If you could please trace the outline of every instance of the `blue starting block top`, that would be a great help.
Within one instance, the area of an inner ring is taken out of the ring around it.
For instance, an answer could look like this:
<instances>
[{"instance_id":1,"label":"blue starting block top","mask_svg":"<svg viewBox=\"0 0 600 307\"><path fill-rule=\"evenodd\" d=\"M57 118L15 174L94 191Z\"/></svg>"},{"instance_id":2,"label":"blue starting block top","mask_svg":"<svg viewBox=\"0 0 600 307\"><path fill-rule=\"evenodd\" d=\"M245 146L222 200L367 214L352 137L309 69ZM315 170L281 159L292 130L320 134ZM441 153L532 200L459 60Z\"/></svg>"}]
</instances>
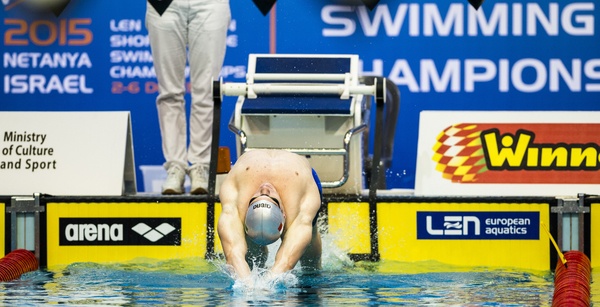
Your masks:
<instances>
[{"instance_id":1,"label":"blue starting block top","mask_svg":"<svg viewBox=\"0 0 600 307\"><path fill-rule=\"evenodd\" d=\"M344 74L351 71L351 57L345 57L336 58L328 57L257 57L254 73L301 73L324 74Z\"/></svg>"},{"instance_id":2,"label":"blue starting block top","mask_svg":"<svg viewBox=\"0 0 600 307\"><path fill-rule=\"evenodd\" d=\"M320 96L306 95L283 96L277 95L260 96L255 99L245 99L242 108L241 113L246 115L259 114L312 114L335 115L352 115L351 104L352 98L348 99L342 99L338 96L318 95Z\"/></svg>"},{"instance_id":3,"label":"blue starting block top","mask_svg":"<svg viewBox=\"0 0 600 307\"><path fill-rule=\"evenodd\" d=\"M245 115L285 114L296 115L300 114L323 115L353 115L352 98L341 100L339 95L324 94L272 94L260 96L254 99L245 99L240 112ZM343 77L339 80L344 80L345 74L350 73L355 74L358 58L354 55L305 56L287 55L271 55L251 54L249 58L248 75L271 74L325 74L330 75L334 73ZM256 83L275 82L279 80L268 80L262 79L253 81ZM294 81L286 78L285 82L290 84L295 82L306 83L306 80ZM320 80L319 83L329 83L341 81L324 81Z\"/></svg>"}]
</instances>

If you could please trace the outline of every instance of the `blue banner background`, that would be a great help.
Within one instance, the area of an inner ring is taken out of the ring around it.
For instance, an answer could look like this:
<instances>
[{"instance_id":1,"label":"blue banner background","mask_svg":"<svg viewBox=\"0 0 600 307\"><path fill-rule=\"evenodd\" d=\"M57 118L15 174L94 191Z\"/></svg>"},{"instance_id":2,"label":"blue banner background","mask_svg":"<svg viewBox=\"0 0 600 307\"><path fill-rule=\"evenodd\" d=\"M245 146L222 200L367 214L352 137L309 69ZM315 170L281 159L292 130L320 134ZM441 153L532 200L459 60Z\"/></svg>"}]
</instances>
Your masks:
<instances>
[{"instance_id":1,"label":"blue banner background","mask_svg":"<svg viewBox=\"0 0 600 307\"><path fill-rule=\"evenodd\" d=\"M362 62L363 75L382 75L397 83L402 96L394 146L394 160L386 175L388 188L414 188L419 113L425 110L599 110L600 64L599 13L596 2L554 1L486 1L480 9L489 21L493 13L507 18L506 33L500 34L498 25L487 36L478 28L477 34L469 34L471 8L467 1L438 1L432 2L383 0L371 12L363 6L347 5L348 1L279 1L269 15L263 16L251 1L231 1L233 21L229 29L228 48L222 75L225 81L244 82L248 53L333 53L358 54ZM161 165L163 161L155 102L156 93L151 87L157 80L150 74L115 75L115 67L152 69L144 24L146 1L124 1L72 0L61 14L36 13L22 1L5 0L1 29L4 38L2 76L3 90L0 94L0 111L83 111L126 110L131 112L136 165ZM60 93L56 90L46 93L18 86L21 79L31 80L33 74L64 81L66 75L74 75L86 84L74 93ZM226 96L223 108L220 144L235 149L235 136L226 129L236 99ZM72 65L36 67L34 59L37 53L50 55L67 53L80 59ZM115 35L130 36L136 44L124 46L114 44ZM521 21L523 34L519 34L512 29L516 21ZM89 33L94 37L85 45L76 45ZM468 86L470 76L486 79L473 83L472 90ZM142 174L138 169L138 190L143 191ZM551 72L563 69L572 77ZM536 33L528 33L528 23ZM517 13L520 6L523 12L521 18ZM469 64L475 67L469 75ZM509 73L503 72L504 62ZM432 29L432 35L427 34L426 29ZM574 35L572 29L582 32ZM127 62L122 56L130 56ZM586 27L585 20L592 22Z\"/></svg>"}]
</instances>

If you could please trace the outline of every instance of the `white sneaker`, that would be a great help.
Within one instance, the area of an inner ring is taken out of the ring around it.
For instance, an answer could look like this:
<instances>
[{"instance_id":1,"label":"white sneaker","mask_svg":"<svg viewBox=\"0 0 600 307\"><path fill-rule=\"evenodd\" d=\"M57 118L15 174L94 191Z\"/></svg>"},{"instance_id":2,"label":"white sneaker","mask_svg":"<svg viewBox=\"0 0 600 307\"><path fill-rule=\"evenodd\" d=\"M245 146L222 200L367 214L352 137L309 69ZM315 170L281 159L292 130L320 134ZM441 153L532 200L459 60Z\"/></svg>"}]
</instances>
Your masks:
<instances>
[{"instance_id":1,"label":"white sneaker","mask_svg":"<svg viewBox=\"0 0 600 307\"><path fill-rule=\"evenodd\" d=\"M188 174L191 180L191 185L190 194L195 195L204 194L208 194L208 185L209 165L195 165L188 170Z\"/></svg>"},{"instance_id":2,"label":"white sneaker","mask_svg":"<svg viewBox=\"0 0 600 307\"><path fill-rule=\"evenodd\" d=\"M162 187L162 194L167 195L179 194L183 194L184 191L185 171L180 165L174 164L169 167L167 171L167 177Z\"/></svg>"}]
</instances>

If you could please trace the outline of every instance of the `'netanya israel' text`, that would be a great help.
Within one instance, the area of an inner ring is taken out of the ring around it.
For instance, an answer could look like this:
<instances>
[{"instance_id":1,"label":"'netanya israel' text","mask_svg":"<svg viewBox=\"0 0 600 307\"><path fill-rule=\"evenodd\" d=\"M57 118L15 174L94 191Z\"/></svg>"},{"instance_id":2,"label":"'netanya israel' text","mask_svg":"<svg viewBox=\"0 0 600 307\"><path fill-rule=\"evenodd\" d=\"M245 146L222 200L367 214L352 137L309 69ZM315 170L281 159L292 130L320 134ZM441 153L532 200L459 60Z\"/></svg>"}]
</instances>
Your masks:
<instances>
[{"instance_id":1,"label":"'netanya israel' text","mask_svg":"<svg viewBox=\"0 0 600 307\"><path fill-rule=\"evenodd\" d=\"M55 170L57 167L57 162L54 156L54 148L45 146L47 135L42 133L23 131L4 131L3 135L0 162L0 170L25 170L33 172L44 170Z\"/></svg>"}]
</instances>

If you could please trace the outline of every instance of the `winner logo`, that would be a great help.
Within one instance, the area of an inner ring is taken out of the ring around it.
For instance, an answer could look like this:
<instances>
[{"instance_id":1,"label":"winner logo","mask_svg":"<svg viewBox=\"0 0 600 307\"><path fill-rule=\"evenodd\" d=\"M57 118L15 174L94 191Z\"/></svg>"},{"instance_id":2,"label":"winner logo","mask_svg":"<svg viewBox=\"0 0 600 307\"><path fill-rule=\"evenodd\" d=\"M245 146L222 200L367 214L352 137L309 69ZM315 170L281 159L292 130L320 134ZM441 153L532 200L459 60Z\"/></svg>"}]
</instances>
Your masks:
<instances>
[{"instance_id":1,"label":"winner logo","mask_svg":"<svg viewBox=\"0 0 600 307\"><path fill-rule=\"evenodd\" d=\"M432 158L436 163L435 170L440 172L442 177L455 183L468 184L507 183L546 184L550 183L559 184L594 184L600 180L600 149L600 124L551 123L460 123L448 127L438 134L434 145Z\"/></svg>"}]
</instances>

